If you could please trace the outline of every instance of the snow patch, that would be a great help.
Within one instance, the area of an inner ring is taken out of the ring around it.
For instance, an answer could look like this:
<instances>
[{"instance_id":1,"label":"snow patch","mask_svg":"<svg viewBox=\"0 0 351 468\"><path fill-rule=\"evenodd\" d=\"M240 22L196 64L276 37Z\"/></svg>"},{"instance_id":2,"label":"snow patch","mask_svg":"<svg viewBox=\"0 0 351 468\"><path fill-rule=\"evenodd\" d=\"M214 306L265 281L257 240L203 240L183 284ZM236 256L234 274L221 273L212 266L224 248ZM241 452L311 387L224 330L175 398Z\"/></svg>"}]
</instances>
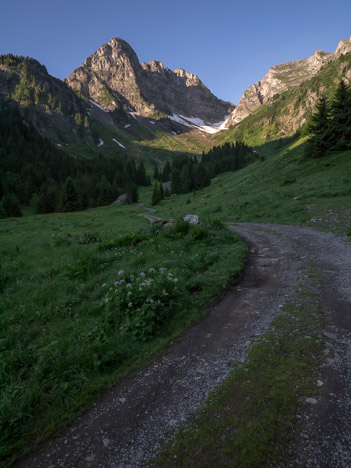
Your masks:
<instances>
[{"instance_id":1,"label":"snow patch","mask_svg":"<svg viewBox=\"0 0 351 468\"><path fill-rule=\"evenodd\" d=\"M172 116L168 116L170 120L176 121L176 122L188 127L197 129L210 134L214 134L226 129L225 124L229 116L226 117L226 120L213 124L206 122L199 118L191 117L185 117L187 116L173 114Z\"/></svg>"},{"instance_id":2,"label":"snow patch","mask_svg":"<svg viewBox=\"0 0 351 468\"><path fill-rule=\"evenodd\" d=\"M104 145L104 141L100 138L99 139L99 145L98 143L97 147L100 147Z\"/></svg>"},{"instance_id":3,"label":"snow patch","mask_svg":"<svg viewBox=\"0 0 351 468\"><path fill-rule=\"evenodd\" d=\"M174 121L188 127L192 127L192 125L191 125L184 120L179 116L175 114L171 115L173 116L168 116L170 120Z\"/></svg>"},{"instance_id":4,"label":"snow patch","mask_svg":"<svg viewBox=\"0 0 351 468\"><path fill-rule=\"evenodd\" d=\"M100 105L91 99L88 100L94 105L100 109L105 112L110 112L104 108Z\"/></svg>"},{"instance_id":5,"label":"snow patch","mask_svg":"<svg viewBox=\"0 0 351 468\"><path fill-rule=\"evenodd\" d=\"M61 146L63 145L58 143L57 146L59 147L63 147Z\"/></svg>"},{"instance_id":6,"label":"snow patch","mask_svg":"<svg viewBox=\"0 0 351 468\"><path fill-rule=\"evenodd\" d=\"M116 143L122 148L126 149L125 146L118 141L114 138L112 140Z\"/></svg>"},{"instance_id":7,"label":"snow patch","mask_svg":"<svg viewBox=\"0 0 351 468\"><path fill-rule=\"evenodd\" d=\"M172 134L175 135L177 135L177 132L173 132L172 130Z\"/></svg>"},{"instance_id":8,"label":"snow patch","mask_svg":"<svg viewBox=\"0 0 351 468\"><path fill-rule=\"evenodd\" d=\"M131 124L127 124L123 127L128 128L132 125Z\"/></svg>"},{"instance_id":9,"label":"snow patch","mask_svg":"<svg viewBox=\"0 0 351 468\"><path fill-rule=\"evenodd\" d=\"M155 123L157 122L153 121L150 120L149 122L154 125L155 125Z\"/></svg>"},{"instance_id":10,"label":"snow patch","mask_svg":"<svg viewBox=\"0 0 351 468\"><path fill-rule=\"evenodd\" d=\"M137 119L137 115L139 115L135 112L131 112L129 113L136 121Z\"/></svg>"}]
</instances>

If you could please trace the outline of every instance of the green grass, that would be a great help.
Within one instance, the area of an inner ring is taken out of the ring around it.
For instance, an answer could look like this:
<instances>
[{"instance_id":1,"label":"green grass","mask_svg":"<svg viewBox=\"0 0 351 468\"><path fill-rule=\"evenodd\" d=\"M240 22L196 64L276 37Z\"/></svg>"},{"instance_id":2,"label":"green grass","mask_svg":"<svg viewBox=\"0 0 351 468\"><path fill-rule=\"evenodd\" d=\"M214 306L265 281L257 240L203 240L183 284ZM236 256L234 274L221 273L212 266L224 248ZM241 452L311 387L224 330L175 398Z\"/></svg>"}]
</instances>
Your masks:
<instances>
[{"instance_id":1,"label":"green grass","mask_svg":"<svg viewBox=\"0 0 351 468\"><path fill-rule=\"evenodd\" d=\"M301 288L300 295L309 298L309 305L286 304L282 309L282 313L272 323L271 331L260 338L259 342L253 346L245 364L239 364L217 391L212 393L207 402L188 423L178 433L174 441L168 443L152 466L197 467L246 467L250 468L280 465L288 466L290 460L294 465L294 459L289 450L294 444L299 425L298 413L303 410L305 398L316 396L317 391L318 365L321 360L323 345L320 335L323 325L323 318L320 313L317 299L311 291ZM311 271L311 278L316 277L316 270Z\"/></svg>"},{"instance_id":2,"label":"green grass","mask_svg":"<svg viewBox=\"0 0 351 468\"><path fill-rule=\"evenodd\" d=\"M351 151L331 155L324 158L307 160L304 156L304 139L293 142L289 141L286 145L269 144L256 149L265 156L265 160L255 162L240 171L222 174L213 179L210 186L194 193L170 197L157 206L157 215L164 217L167 213L176 218L185 212L200 215L202 219L218 218L224 221L294 223L308 223L313 217L326 215L330 209L337 214L351 207ZM346 233L350 226L341 221L333 230Z\"/></svg>"},{"instance_id":3,"label":"green grass","mask_svg":"<svg viewBox=\"0 0 351 468\"><path fill-rule=\"evenodd\" d=\"M150 229L145 219L138 215L144 210L137 207L112 206L75 213L29 216L23 218L2 220L0 224L0 253L1 257L0 284L1 297L0 316L1 387L0 400L0 453L7 466L20 454L30 450L72 419L80 411L89 405L101 390L112 384L165 347L168 342L205 313L207 305L228 286L232 278L240 274L246 257L247 248L240 239L227 230L212 226L182 231L180 227L166 231L161 228ZM125 286L121 286L115 296L115 282L122 277L132 283L131 275L140 277L151 269L155 269L153 286L141 293L132 285L133 307L129 309L126 303L128 291ZM168 285L168 279L161 276L160 268L165 268L168 276L178 281ZM151 191L145 190L140 200L151 195Z\"/></svg>"}]
</instances>

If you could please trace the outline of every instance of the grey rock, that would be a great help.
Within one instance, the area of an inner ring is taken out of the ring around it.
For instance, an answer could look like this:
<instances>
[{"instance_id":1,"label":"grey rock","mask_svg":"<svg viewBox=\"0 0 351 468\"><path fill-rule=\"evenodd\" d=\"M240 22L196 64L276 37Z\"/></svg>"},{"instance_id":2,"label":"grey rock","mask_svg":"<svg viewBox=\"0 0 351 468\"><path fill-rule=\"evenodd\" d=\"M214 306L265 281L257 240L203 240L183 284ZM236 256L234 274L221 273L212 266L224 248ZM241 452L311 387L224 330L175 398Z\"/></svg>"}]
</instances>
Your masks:
<instances>
[{"instance_id":1,"label":"grey rock","mask_svg":"<svg viewBox=\"0 0 351 468\"><path fill-rule=\"evenodd\" d=\"M234 109L234 105L216 98L197 76L182 69L171 70L158 61L152 61L148 63L140 63L136 54L128 43L117 37L102 46L95 52L77 69L66 79L66 83L73 89L98 103L106 109L111 110L122 108L127 111L133 111L144 117L150 117L157 118L154 114L158 110L158 116L165 116L175 114L179 114L190 117L195 116L207 121L216 122L221 121Z\"/></svg>"},{"instance_id":2,"label":"grey rock","mask_svg":"<svg viewBox=\"0 0 351 468\"><path fill-rule=\"evenodd\" d=\"M199 224L199 217L198 215L189 214L187 215L186 215L182 218L186 221L190 223L189 224L195 225Z\"/></svg>"}]
</instances>

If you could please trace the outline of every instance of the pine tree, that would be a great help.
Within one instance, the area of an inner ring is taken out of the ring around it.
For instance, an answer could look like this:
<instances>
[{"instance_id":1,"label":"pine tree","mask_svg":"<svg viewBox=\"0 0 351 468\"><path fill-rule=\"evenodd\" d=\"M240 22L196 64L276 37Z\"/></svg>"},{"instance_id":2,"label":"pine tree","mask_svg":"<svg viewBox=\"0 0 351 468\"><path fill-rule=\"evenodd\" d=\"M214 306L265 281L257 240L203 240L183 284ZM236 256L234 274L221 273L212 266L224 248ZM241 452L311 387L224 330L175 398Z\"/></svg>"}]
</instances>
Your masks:
<instances>
[{"instance_id":1,"label":"pine tree","mask_svg":"<svg viewBox=\"0 0 351 468\"><path fill-rule=\"evenodd\" d=\"M330 114L327 99L323 97L317 102L316 110L313 114L308 125L308 131L311 135L306 149L307 156L312 157L321 157L326 155L331 146L330 141L331 137L330 132Z\"/></svg>"},{"instance_id":2,"label":"pine tree","mask_svg":"<svg viewBox=\"0 0 351 468\"><path fill-rule=\"evenodd\" d=\"M157 164L156 163L154 169L154 173L153 177L155 180L159 180L159 173Z\"/></svg>"},{"instance_id":3,"label":"pine tree","mask_svg":"<svg viewBox=\"0 0 351 468\"><path fill-rule=\"evenodd\" d=\"M160 193L160 187L158 182L156 181L154 184L152 195L152 197L151 204L154 206L158 204L161 200Z\"/></svg>"},{"instance_id":4,"label":"pine tree","mask_svg":"<svg viewBox=\"0 0 351 468\"><path fill-rule=\"evenodd\" d=\"M344 81L341 80L336 90L334 97L331 103L330 110L331 117L330 118L330 140L331 150L339 151L347 149L351 142L351 91L347 87Z\"/></svg>"},{"instance_id":5,"label":"pine tree","mask_svg":"<svg viewBox=\"0 0 351 468\"><path fill-rule=\"evenodd\" d=\"M0 205L0 217L6 218L7 217L22 217L22 215L17 197L13 194L6 194L2 199Z\"/></svg>"},{"instance_id":6,"label":"pine tree","mask_svg":"<svg viewBox=\"0 0 351 468\"><path fill-rule=\"evenodd\" d=\"M52 213L56 211L57 207L57 189L56 184L54 185L44 184L40 190L39 195L36 206L36 213L41 214Z\"/></svg>"},{"instance_id":7,"label":"pine tree","mask_svg":"<svg viewBox=\"0 0 351 468\"><path fill-rule=\"evenodd\" d=\"M61 211L66 212L78 211L80 208L79 203L79 199L77 191L74 183L71 177L68 177L64 185L62 190L60 207Z\"/></svg>"},{"instance_id":8,"label":"pine tree","mask_svg":"<svg viewBox=\"0 0 351 468\"><path fill-rule=\"evenodd\" d=\"M138 188L136 183L132 182L130 182L127 187L126 193L132 201L134 203L138 201L139 197L138 192Z\"/></svg>"}]
</instances>

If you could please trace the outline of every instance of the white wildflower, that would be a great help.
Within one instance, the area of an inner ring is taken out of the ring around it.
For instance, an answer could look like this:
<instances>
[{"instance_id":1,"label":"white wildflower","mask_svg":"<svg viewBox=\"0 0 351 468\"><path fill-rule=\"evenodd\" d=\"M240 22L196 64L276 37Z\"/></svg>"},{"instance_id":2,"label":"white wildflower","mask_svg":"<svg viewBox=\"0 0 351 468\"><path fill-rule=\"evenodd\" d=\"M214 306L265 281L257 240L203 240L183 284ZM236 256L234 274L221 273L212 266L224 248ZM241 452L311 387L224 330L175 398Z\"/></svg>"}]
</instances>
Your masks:
<instances>
[{"instance_id":1,"label":"white wildflower","mask_svg":"<svg viewBox=\"0 0 351 468\"><path fill-rule=\"evenodd\" d=\"M110 299L109 298L105 298L105 303L109 303Z\"/></svg>"},{"instance_id":2,"label":"white wildflower","mask_svg":"<svg viewBox=\"0 0 351 468\"><path fill-rule=\"evenodd\" d=\"M132 287L131 283L129 283L125 286L128 288L131 288Z\"/></svg>"},{"instance_id":3,"label":"white wildflower","mask_svg":"<svg viewBox=\"0 0 351 468\"><path fill-rule=\"evenodd\" d=\"M128 291L127 296L131 296L132 294L132 292L130 291Z\"/></svg>"},{"instance_id":4,"label":"white wildflower","mask_svg":"<svg viewBox=\"0 0 351 468\"><path fill-rule=\"evenodd\" d=\"M149 273L155 273L155 269L151 267L149 270Z\"/></svg>"},{"instance_id":5,"label":"white wildflower","mask_svg":"<svg viewBox=\"0 0 351 468\"><path fill-rule=\"evenodd\" d=\"M120 270L118 273L119 276L124 274L124 270Z\"/></svg>"},{"instance_id":6,"label":"white wildflower","mask_svg":"<svg viewBox=\"0 0 351 468\"><path fill-rule=\"evenodd\" d=\"M105 284L102 284L102 288L106 287L107 285L107 283L103 283Z\"/></svg>"},{"instance_id":7,"label":"white wildflower","mask_svg":"<svg viewBox=\"0 0 351 468\"><path fill-rule=\"evenodd\" d=\"M140 275L143 279L145 277L145 273L143 272L141 272Z\"/></svg>"},{"instance_id":8,"label":"white wildflower","mask_svg":"<svg viewBox=\"0 0 351 468\"><path fill-rule=\"evenodd\" d=\"M129 302L128 305L129 308L133 306L133 303L131 302Z\"/></svg>"},{"instance_id":9,"label":"white wildflower","mask_svg":"<svg viewBox=\"0 0 351 468\"><path fill-rule=\"evenodd\" d=\"M119 285L119 281L115 281L114 284L115 287Z\"/></svg>"},{"instance_id":10,"label":"white wildflower","mask_svg":"<svg viewBox=\"0 0 351 468\"><path fill-rule=\"evenodd\" d=\"M175 283L178 282L178 278L175 278L174 281Z\"/></svg>"}]
</instances>

